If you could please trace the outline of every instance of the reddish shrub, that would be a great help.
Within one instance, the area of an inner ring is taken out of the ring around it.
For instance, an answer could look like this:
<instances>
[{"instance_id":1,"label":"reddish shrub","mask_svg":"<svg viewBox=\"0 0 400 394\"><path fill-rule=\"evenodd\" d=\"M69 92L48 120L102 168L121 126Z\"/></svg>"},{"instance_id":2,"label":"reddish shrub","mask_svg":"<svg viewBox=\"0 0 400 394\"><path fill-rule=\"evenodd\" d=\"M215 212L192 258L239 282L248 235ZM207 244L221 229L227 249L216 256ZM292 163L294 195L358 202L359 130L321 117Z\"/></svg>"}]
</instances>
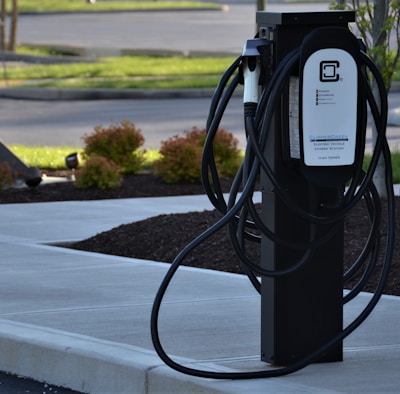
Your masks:
<instances>
[{"instance_id":1,"label":"reddish shrub","mask_svg":"<svg viewBox=\"0 0 400 394\"><path fill-rule=\"evenodd\" d=\"M176 183L184 181L189 182L201 182L201 159L206 136L206 130L200 130L194 127L191 132L185 131L185 137L176 135L161 143L160 153L161 157L154 165L155 174L163 179L166 183ZM238 141L234 138L232 134L223 129L219 129L216 134L213 144L217 167L221 175L234 175L239 168L241 159L240 152L237 148Z\"/></svg>"},{"instance_id":2,"label":"reddish shrub","mask_svg":"<svg viewBox=\"0 0 400 394\"><path fill-rule=\"evenodd\" d=\"M132 122L126 120L116 124L112 124L108 127L96 126L93 133L83 137L85 143L84 152L84 156L89 157L93 155L102 156L115 163L121 168L123 173L128 174L137 173L142 167L144 160L144 151L138 149L144 144L144 138L141 133L141 130L137 128Z\"/></svg>"}]
</instances>

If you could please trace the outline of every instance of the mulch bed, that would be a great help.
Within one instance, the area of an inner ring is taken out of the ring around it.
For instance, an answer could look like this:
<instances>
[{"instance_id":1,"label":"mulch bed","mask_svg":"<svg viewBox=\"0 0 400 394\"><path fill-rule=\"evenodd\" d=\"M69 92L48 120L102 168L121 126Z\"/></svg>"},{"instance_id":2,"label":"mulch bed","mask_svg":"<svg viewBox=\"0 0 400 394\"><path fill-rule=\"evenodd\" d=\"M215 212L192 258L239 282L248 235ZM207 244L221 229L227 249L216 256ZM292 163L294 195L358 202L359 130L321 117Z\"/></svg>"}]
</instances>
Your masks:
<instances>
[{"instance_id":1,"label":"mulch bed","mask_svg":"<svg viewBox=\"0 0 400 394\"><path fill-rule=\"evenodd\" d=\"M134 223L123 225L69 246L75 249L164 262L172 262L181 249L220 218L220 214L216 210L183 214L162 215ZM122 187L114 190L82 189L76 188L73 183L59 183L28 189L12 189L0 191L0 203L24 203L75 200L88 200L186 195L194 195L203 193L202 184L166 184L149 173L125 177ZM185 265L237 273L243 272L240 262L234 252L226 229L224 228L193 251L184 261ZM345 267L349 266L362 250L369 228L368 216L364 204L356 207L346 219L345 228ZM396 242L389 280L385 288L385 293L400 296L400 244L399 240L400 226L400 215L398 207L395 214L396 230ZM258 263L261 255L258 247L251 247L248 252L248 257ZM374 291L377 276L375 275L365 290ZM224 192L229 191L231 180L226 178L222 181ZM350 287L356 283L356 278L345 286ZM397 207L399 206L399 197L396 197ZM385 228L383 224L382 231L384 237Z\"/></svg>"}]
</instances>

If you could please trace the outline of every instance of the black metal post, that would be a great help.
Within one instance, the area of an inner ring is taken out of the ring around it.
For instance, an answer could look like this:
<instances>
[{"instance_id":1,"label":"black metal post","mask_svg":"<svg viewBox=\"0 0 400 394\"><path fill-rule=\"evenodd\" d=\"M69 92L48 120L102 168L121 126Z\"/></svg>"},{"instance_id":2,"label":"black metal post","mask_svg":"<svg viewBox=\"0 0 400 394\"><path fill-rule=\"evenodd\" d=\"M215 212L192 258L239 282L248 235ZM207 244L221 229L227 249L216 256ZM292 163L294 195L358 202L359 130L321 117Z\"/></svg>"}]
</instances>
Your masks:
<instances>
[{"instance_id":1,"label":"black metal post","mask_svg":"<svg viewBox=\"0 0 400 394\"><path fill-rule=\"evenodd\" d=\"M326 343L342 330L343 320L342 294L343 256L343 225L339 223L334 236L315 250L305 267L291 275L280 278L263 278L261 288L262 305L261 330L261 360L277 365L289 365L308 355L320 346ZM287 160L287 136L289 136L289 83L276 109L265 149L265 156L288 196L304 209L321 215L324 209L320 204L337 200L337 188L321 188L310 184ZM347 27L349 22L354 21L354 13L344 11L328 12L298 13L281 13L257 12L257 19L261 38L267 38L273 41L275 69L285 55L300 45L305 35L317 28L329 26ZM311 224L290 210L276 193L266 174L261 174L261 180L263 193L262 204L262 213L264 221L277 237L296 244L306 243L315 235L319 236L332 230L329 226ZM264 236L262 240L261 263L264 268L274 270L287 268L304 255L306 251L287 247L272 241ZM319 362L342 361L342 344L340 343L318 359Z\"/></svg>"}]
</instances>

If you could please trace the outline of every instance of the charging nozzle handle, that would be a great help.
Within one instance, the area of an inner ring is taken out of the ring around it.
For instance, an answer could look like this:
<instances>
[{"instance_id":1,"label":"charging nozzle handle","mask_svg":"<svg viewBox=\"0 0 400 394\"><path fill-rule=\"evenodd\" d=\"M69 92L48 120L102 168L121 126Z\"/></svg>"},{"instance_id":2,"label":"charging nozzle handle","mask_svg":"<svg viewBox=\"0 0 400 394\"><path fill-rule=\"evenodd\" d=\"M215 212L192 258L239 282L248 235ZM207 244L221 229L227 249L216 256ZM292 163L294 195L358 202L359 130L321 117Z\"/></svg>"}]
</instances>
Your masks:
<instances>
[{"instance_id":1,"label":"charging nozzle handle","mask_svg":"<svg viewBox=\"0 0 400 394\"><path fill-rule=\"evenodd\" d=\"M258 103L259 97L259 81L261 70L260 64L259 57L251 57L243 58L243 65L244 87L243 104L252 103Z\"/></svg>"},{"instance_id":2,"label":"charging nozzle handle","mask_svg":"<svg viewBox=\"0 0 400 394\"><path fill-rule=\"evenodd\" d=\"M245 105L251 103L257 104L259 99L259 84L261 72L261 66L260 53L258 48L263 45L267 45L270 43L265 39L250 39L245 42L242 54L242 64L244 83L244 91L243 102Z\"/></svg>"}]
</instances>

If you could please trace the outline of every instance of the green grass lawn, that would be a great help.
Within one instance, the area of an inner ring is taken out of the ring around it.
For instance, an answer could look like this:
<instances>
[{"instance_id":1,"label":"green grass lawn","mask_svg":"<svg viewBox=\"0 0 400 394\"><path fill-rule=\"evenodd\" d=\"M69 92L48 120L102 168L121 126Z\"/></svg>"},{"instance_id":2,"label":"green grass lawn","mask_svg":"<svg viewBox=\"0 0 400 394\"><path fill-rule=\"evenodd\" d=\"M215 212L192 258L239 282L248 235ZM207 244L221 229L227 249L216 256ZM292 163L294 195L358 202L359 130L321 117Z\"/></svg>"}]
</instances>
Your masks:
<instances>
[{"instance_id":1,"label":"green grass lawn","mask_svg":"<svg viewBox=\"0 0 400 394\"><path fill-rule=\"evenodd\" d=\"M52 170L66 170L65 157L72 153L77 152L81 154L83 150L81 147L57 146L26 146L18 144L7 146L16 156L29 166L37 167L41 169ZM145 154L145 158L144 169L149 169L154 161L159 158L159 154L157 150L148 150Z\"/></svg>"},{"instance_id":2,"label":"green grass lawn","mask_svg":"<svg viewBox=\"0 0 400 394\"><path fill-rule=\"evenodd\" d=\"M76 147L60 146L56 147L44 146L32 146L16 145L18 144L8 146L9 149L26 164L30 166L41 168L41 169L56 170L66 169L65 158L68 155L74 152L81 152L83 148Z\"/></svg>"},{"instance_id":3,"label":"green grass lawn","mask_svg":"<svg viewBox=\"0 0 400 394\"><path fill-rule=\"evenodd\" d=\"M28 165L38 167L42 169L55 170L66 169L65 162L65 157L71 153L76 152L82 152L82 148L77 147L59 146L61 147L39 146L34 146L12 145L8 148ZM393 179L395 184L400 184L400 152L392 152ZM151 169L153 163L159 156L158 150L148 150L145 155L146 161L144 164L144 168ZM369 163L370 155L366 155L365 162L366 166Z\"/></svg>"},{"instance_id":4,"label":"green grass lawn","mask_svg":"<svg viewBox=\"0 0 400 394\"><path fill-rule=\"evenodd\" d=\"M395 184L400 184L400 152L396 152L392 153L392 159L393 175L393 179Z\"/></svg>"},{"instance_id":5,"label":"green grass lawn","mask_svg":"<svg viewBox=\"0 0 400 394\"><path fill-rule=\"evenodd\" d=\"M193 58L173 56L120 56L99 58L84 63L54 64L26 63L22 65L3 67L3 76L0 86L17 87L87 88L150 89L159 89L200 88L215 87L219 81L220 77L232 61L234 57L217 57ZM176 8L221 7L216 3L208 2L170 1L159 0L127 1L98 1L94 4L90 4L83 0L19 0L18 7L20 13L27 12L87 11L120 10L131 10L147 8ZM49 48L32 48L24 47L18 48L17 52L43 56L66 55L57 49ZM393 81L400 81L400 63L393 74ZM12 2L7 2L8 7Z\"/></svg>"},{"instance_id":6,"label":"green grass lawn","mask_svg":"<svg viewBox=\"0 0 400 394\"><path fill-rule=\"evenodd\" d=\"M161 89L170 88L192 88L215 87L219 81L222 74L235 58L231 57L210 57L194 58L174 56L167 57L155 56L121 56L119 57L109 57L101 58L96 61L84 63L60 64L26 64L18 66L7 67L6 74L7 85L11 86L81 88L137 88L144 89L157 88Z\"/></svg>"},{"instance_id":7,"label":"green grass lawn","mask_svg":"<svg viewBox=\"0 0 400 394\"><path fill-rule=\"evenodd\" d=\"M235 56L217 56L199 57L142 55L107 57L94 58L85 62L79 61L69 63L47 64L41 63L39 57L65 55L58 49L39 47L29 47L25 46L17 49L18 53L35 55L39 58L36 63L28 63L6 66L3 70L2 86L15 87L42 87L65 88L83 88L154 89L207 88L216 86L224 72L234 60ZM393 76L393 81L400 81L400 63ZM68 57L73 60L73 56Z\"/></svg>"},{"instance_id":8,"label":"green grass lawn","mask_svg":"<svg viewBox=\"0 0 400 394\"><path fill-rule=\"evenodd\" d=\"M90 11L94 12L99 11L128 10L154 9L195 8L220 8L218 4L210 2L184 1L166 1L162 0L154 1L103 1L98 1L91 5L84 0L18 0L18 8L20 13L29 12L56 12L67 11L71 12L76 11Z\"/></svg>"}]
</instances>

